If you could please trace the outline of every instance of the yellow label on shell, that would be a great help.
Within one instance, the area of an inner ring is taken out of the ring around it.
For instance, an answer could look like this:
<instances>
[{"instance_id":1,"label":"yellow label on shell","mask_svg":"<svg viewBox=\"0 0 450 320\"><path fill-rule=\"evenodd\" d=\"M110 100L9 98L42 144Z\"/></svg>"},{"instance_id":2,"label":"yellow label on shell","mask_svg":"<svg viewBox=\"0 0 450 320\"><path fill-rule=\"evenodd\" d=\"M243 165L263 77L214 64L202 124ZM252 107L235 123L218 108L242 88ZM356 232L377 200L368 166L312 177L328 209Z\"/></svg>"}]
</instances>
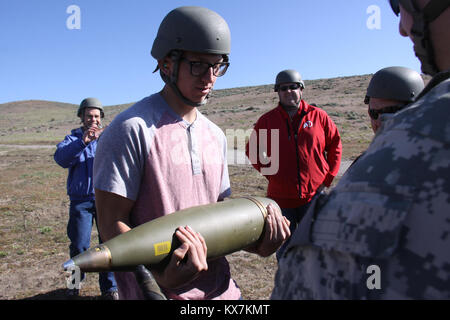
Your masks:
<instances>
[{"instance_id":1,"label":"yellow label on shell","mask_svg":"<svg viewBox=\"0 0 450 320\"><path fill-rule=\"evenodd\" d=\"M155 256L166 254L170 252L171 246L171 242L167 241L166 242L162 242L160 243L154 244Z\"/></svg>"}]
</instances>

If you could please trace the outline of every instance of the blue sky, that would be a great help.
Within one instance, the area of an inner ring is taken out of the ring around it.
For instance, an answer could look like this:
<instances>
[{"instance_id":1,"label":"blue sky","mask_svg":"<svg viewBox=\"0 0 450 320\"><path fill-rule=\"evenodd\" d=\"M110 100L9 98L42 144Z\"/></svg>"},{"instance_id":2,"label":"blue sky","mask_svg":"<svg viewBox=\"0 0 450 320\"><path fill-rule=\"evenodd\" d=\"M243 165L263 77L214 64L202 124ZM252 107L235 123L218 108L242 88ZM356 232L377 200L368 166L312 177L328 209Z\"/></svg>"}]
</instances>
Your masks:
<instances>
[{"instance_id":1,"label":"blue sky","mask_svg":"<svg viewBox=\"0 0 450 320\"><path fill-rule=\"evenodd\" d=\"M231 65L226 75L216 82L216 89L272 84L278 72L287 68L298 70L306 80L373 73L384 67L396 65L405 66L420 72L420 65L413 53L411 40L400 36L398 32L398 18L392 13L387 0L220 0L193 0L189 1L175 0L156 1L152 0L0 0L0 103L22 100L38 99L79 104L82 99L89 96L96 96L106 105L134 102L160 90L163 85L158 73L153 74L156 63L149 53L161 21L170 10L183 5L194 5L207 7L221 14L229 24L232 36ZM68 29L66 24L73 14L65 12L71 4L80 7L80 29ZM366 12L373 5L379 8L379 20L373 11ZM380 29L368 28L367 20Z\"/></svg>"}]
</instances>

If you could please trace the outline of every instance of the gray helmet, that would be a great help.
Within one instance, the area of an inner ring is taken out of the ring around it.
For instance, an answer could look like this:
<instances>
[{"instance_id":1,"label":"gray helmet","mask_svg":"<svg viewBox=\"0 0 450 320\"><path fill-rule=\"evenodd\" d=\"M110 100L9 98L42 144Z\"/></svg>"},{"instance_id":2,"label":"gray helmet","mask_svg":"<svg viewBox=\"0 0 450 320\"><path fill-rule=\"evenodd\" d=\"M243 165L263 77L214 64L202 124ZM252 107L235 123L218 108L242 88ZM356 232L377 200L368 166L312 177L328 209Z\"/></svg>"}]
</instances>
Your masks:
<instances>
[{"instance_id":1,"label":"gray helmet","mask_svg":"<svg viewBox=\"0 0 450 320\"><path fill-rule=\"evenodd\" d=\"M421 62L422 66L422 71L426 74L434 75L439 72L439 70L436 64L434 54L434 50L429 31L429 24L431 23L450 7L450 0L430 0L423 9L420 10L416 0L389 0L391 7L396 15L398 16L400 12L400 4L412 16L413 20L412 30L414 46L414 52Z\"/></svg>"},{"instance_id":2,"label":"gray helmet","mask_svg":"<svg viewBox=\"0 0 450 320\"><path fill-rule=\"evenodd\" d=\"M83 110L86 108L95 108L100 110L101 114L101 118L104 118L104 111L101 102L96 98L86 98L80 103L77 114L78 117L82 117L83 113Z\"/></svg>"},{"instance_id":3,"label":"gray helmet","mask_svg":"<svg viewBox=\"0 0 450 320\"><path fill-rule=\"evenodd\" d=\"M183 102L189 105L197 107L207 103L208 97L199 103L191 101L182 95L177 86L179 64L183 51L190 51L200 53L223 55L225 62L228 62L228 56L230 52L231 44L231 34L227 23L220 15L213 11L206 8L194 6L187 6L177 8L168 13L161 23L151 51L152 56L157 60L161 60L170 54L170 57L174 63L174 71L169 77L162 72L160 72L161 77L165 83L169 85Z\"/></svg>"},{"instance_id":4,"label":"gray helmet","mask_svg":"<svg viewBox=\"0 0 450 320\"><path fill-rule=\"evenodd\" d=\"M413 102L423 89L424 87L424 83L422 78L418 72L408 68L395 66L396 67L388 67L380 70L374 74L368 86L365 101L368 105L370 97L402 101L406 103Z\"/></svg>"},{"instance_id":5,"label":"gray helmet","mask_svg":"<svg viewBox=\"0 0 450 320\"><path fill-rule=\"evenodd\" d=\"M302 89L306 88L300 74L297 71L290 69L287 70L284 70L278 73L275 83L274 91L277 92L280 85L280 84L287 83L299 83Z\"/></svg>"},{"instance_id":6,"label":"gray helmet","mask_svg":"<svg viewBox=\"0 0 450 320\"><path fill-rule=\"evenodd\" d=\"M213 11L206 8L193 6L187 6L175 9L168 13L162 22L160 26L152 47L151 54L157 60L163 59L173 50L190 51L204 53L229 55L231 46L231 34L227 23L220 15Z\"/></svg>"}]
</instances>

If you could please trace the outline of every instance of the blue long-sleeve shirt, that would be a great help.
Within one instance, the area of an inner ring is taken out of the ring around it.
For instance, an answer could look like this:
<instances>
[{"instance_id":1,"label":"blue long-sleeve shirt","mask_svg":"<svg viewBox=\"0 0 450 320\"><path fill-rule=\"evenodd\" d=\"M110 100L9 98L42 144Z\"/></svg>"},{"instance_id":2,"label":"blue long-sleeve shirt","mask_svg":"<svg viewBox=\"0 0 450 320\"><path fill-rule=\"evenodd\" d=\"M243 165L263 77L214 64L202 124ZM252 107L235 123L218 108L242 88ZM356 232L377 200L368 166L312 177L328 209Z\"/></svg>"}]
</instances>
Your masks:
<instances>
[{"instance_id":1,"label":"blue long-sleeve shirt","mask_svg":"<svg viewBox=\"0 0 450 320\"><path fill-rule=\"evenodd\" d=\"M97 139L86 145L85 145L82 139L83 133L82 128L78 128L72 130L70 135L67 135L64 140L57 145L57 149L54 155L54 159L61 167L70 169L69 170L67 181L67 193L71 201L83 201L94 200L93 173L93 166L97 143Z\"/></svg>"}]
</instances>

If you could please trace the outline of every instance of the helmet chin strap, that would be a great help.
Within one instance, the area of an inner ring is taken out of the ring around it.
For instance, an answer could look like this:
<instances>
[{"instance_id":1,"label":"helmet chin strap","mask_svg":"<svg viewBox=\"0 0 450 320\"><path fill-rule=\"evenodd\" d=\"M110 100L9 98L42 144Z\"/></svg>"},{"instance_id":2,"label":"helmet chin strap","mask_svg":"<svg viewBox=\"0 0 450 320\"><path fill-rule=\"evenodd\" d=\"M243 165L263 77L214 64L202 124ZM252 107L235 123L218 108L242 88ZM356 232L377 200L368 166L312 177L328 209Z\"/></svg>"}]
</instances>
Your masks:
<instances>
[{"instance_id":1,"label":"helmet chin strap","mask_svg":"<svg viewBox=\"0 0 450 320\"><path fill-rule=\"evenodd\" d=\"M182 52L174 50L170 56L172 60L173 64L173 71L170 77L165 74L160 70L160 75L164 82L172 88L177 96L187 105L194 107L199 107L205 105L208 101L210 93L209 93L202 102L195 102L190 100L183 96L179 89L177 85L179 66L180 61L182 56Z\"/></svg>"},{"instance_id":2,"label":"helmet chin strap","mask_svg":"<svg viewBox=\"0 0 450 320\"><path fill-rule=\"evenodd\" d=\"M174 91L179 98L187 105L194 107L199 107L204 105L207 103L209 96L210 93L208 93L208 94L202 102L194 102L190 100L183 96L183 95L178 88L176 84L176 82L168 81L170 82L166 82Z\"/></svg>"},{"instance_id":3,"label":"helmet chin strap","mask_svg":"<svg viewBox=\"0 0 450 320\"><path fill-rule=\"evenodd\" d=\"M429 30L429 24L433 21L444 11L450 6L450 0L432 0L420 11L415 1L412 1L412 6L408 6L407 10L413 16L413 25L411 31L413 36L414 48L414 52L421 62L422 66L422 72L433 76L439 72L434 56L434 51Z\"/></svg>"}]
</instances>

